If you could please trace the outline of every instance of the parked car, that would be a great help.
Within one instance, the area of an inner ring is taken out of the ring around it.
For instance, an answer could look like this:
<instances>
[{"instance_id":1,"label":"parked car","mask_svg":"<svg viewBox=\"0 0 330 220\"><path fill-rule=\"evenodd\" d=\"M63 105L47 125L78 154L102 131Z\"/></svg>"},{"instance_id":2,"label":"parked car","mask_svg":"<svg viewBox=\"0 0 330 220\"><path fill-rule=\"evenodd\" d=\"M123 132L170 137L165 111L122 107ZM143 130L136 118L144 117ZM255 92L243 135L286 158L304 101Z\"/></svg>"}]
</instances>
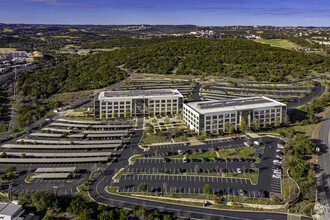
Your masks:
<instances>
[{"instance_id":1,"label":"parked car","mask_svg":"<svg viewBox=\"0 0 330 220\"><path fill-rule=\"evenodd\" d=\"M260 142L258 141L254 141L253 144L259 146L260 144Z\"/></svg>"},{"instance_id":2,"label":"parked car","mask_svg":"<svg viewBox=\"0 0 330 220\"><path fill-rule=\"evenodd\" d=\"M242 170L239 168L237 168L237 173L242 173Z\"/></svg>"},{"instance_id":3,"label":"parked car","mask_svg":"<svg viewBox=\"0 0 330 220\"><path fill-rule=\"evenodd\" d=\"M281 174L273 174L272 176L273 178L277 178L280 179L281 178Z\"/></svg>"},{"instance_id":4,"label":"parked car","mask_svg":"<svg viewBox=\"0 0 330 220\"><path fill-rule=\"evenodd\" d=\"M273 160L273 163L276 164L282 164L282 162L278 160Z\"/></svg>"},{"instance_id":5,"label":"parked car","mask_svg":"<svg viewBox=\"0 0 330 220\"><path fill-rule=\"evenodd\" d=\"M244 145L248 147L251 145L247 142L244 142Z\"/></svg>"},{"instance_id":6,"label":"parked car","mask_svg":"<svg viewBox=\"0 0 330 220\"><path fill-rule=\"evenodd\" d=\"M245 196L246 192L244 190L240 189L238 191L239 196Z\"/></svg>"},{"instance_id":7,"label":"parked car","mask_svg":"<svg viewBox=\"0 0 330 220\"><path fill-rule=\"evenodd\" d=\"M178 154L182 155L183 153L183 151L182 150L178 150Z\"/></svg>"},{"instance_id":8,"label":"parked car","mask_svg":"<svg viewBox=\"0 0 330 220\"><path fill-rule=\"evenodd\" d=\"M187 163L188 160L187 159L185 155L183 158L183 163Z\"/></svg>"}]
</instances>

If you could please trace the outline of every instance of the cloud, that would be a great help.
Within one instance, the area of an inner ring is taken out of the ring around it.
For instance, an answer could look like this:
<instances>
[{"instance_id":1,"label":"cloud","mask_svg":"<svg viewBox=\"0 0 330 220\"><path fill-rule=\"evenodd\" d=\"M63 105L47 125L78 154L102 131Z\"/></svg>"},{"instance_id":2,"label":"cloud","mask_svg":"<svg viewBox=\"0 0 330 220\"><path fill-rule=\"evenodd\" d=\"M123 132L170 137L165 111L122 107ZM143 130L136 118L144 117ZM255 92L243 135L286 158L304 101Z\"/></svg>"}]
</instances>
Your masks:
<instances>
[{"instance_id":1,"label":"cloud","mask_svg":"<svg viewBox=\"0 0 330 220\"><path fill-rule=\"evenodd\" d=\"M115 9L128 8L152 8L154 7L150 5L132 4L127 3L117 4L106 4L86 3L81 3L81 1L76 2L74 1L53 0L52 0L25 0L31 2L35 2L42 3L50 5L67 6L83 7L94 8L111 8Z\"/></svg>"}]
</instances>

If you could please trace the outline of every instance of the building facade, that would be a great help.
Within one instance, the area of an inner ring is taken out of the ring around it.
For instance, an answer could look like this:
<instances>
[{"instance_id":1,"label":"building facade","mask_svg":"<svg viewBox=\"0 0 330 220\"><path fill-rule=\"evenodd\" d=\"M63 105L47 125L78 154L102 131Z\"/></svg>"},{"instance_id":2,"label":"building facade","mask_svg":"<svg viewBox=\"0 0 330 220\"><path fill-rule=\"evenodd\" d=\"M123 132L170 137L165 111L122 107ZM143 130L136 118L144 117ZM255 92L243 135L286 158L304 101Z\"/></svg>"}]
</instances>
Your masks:
<instances>
[{"instance_id":1,"label":"building facade","mask_svg":"<svg viewBox=\"0 0 330 220\"><path fill-rule=\"evenodd\" d=\"M286 105L282 103L266 97L251 97L247 98L229 99L222 100L194 102L188 103L183 105L183 119L188 128L199 134L203 131L210 133L220 133L228 131L228 125L234 129L238 130L243 119L245 121L247 129L252 128L254 123L256 123L261 126L272 125L277 121L281 123L285 121L286 113Z\"/></svg>"},{"instance_id":2,"label":"building facade","mask_svg":"<svg viewBox=\"0 0 330 220\"><path fill-rule=\"evenodd\" d=\"M118 91L112 91L100 92L96 94L95 99L94 108L95 106L95 118L107 118L126 117L150 115L169 114L177 114L182 111L183 97L179 91L175 89L162 89L160 90L140 90Z\"/></svg>"}]
</instances>

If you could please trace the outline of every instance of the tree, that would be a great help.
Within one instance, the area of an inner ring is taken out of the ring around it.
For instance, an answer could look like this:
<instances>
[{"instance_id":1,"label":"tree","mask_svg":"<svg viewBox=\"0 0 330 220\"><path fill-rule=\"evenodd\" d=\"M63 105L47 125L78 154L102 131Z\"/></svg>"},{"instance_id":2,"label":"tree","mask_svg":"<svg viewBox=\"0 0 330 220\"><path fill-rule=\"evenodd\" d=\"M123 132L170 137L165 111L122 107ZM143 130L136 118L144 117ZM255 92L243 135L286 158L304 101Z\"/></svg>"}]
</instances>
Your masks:
<instances>
[{"instance_id":1,"label":"tree","mask_svg":"<svg viewBox=\"0 0 330 220\"><path fill-rule=\"evenodd\" d=\"M142 182L139 186L139 191L146 192L147 190L147 184L143 183Z\"/></svg>"},{"instance_id":2,"label":"tree","mask_svg":"<svg viewBox=\"0 0 330 220\"><path fill-rule=\"evenodd\" d=\"M125 112L125 117L130 117L131 115L131 111L128 107Z\"/></svg>"},{"instance_id":3,"label":"tree","mask_svg":"<svg viewBox=\"0 0 330 220\"><path fill-rule=\"evenodd\" d=\"M260 130L260 126L257 119L255 118L253 122L253 128L255 131L259 131Z\"/></svg>"},{"instance_id":4,"label":"tree","mask_svg":"<svg viewBox=\"0 0 330 220\"><path fill-rule=\"evenodd\" d=\"M15 172L16 170L16 166L12 165L8 165L5 169L5 172L8 173Z\"/></svg>"},{"instance_id":5,"label":"tree","mask_svg":"<svg viewBox=\"0 0 330 220\"><path fill-rule=\"evenodd\" d=\"M24 153L23 153L20 158L26 158L26 154Z\"/></svg>"},{"instance_id":6,"label":"tree","mask_svg":"<svg viewBox=\"0 0 330 220\"><path fill-rule=\"evenodd\" d=\"M205 184L207 185L204 185L203 190L205 194L211 195L212 193L212 189L210 185L209 184Z\"/></svg>"},{"instance_id":7,"label":"tree","mask_svg":"<svg viewBox=\"0 0 330 220\"><path fill-rule=\"evenodd\" d=\"M153 133L154 131L154 126L150 124L147 128L147 133Z\"/></svg>"},{"instance_id":8,"label":"tree","mask_svg":"<svg viewBox=\"0 0 330 220\"><path fill-rule=\"evenodd\" d=\"M276 116L274 123L276 127L280 127L281 125L280 119L277 117Z\"/></svg>"},{"instance_id":9,"label":"tree","mask_svg":"<svg viewBox=\"0 0 330 220\"><path fill-rule=\"evenodd\" d=\"M298 158L294 157L291 161L288 162L288 166L291 172L293 177L297 180L298 180L306 176L308 171L308 167L306 163L300 158Z\"/></svg>"},{"instance_id":10,"label":"tree","mask_svg":"<svg viewBox=\"0 0 330 220\"><path fill-rule=\"evenodd\" d=\"M118 117L118 113L117 110L114 110L113 117L116 118Z\"/></svg>"},{"instance_id":11,"label":"tree","mask_svg":"<svg viewBox=\"0 0 330 220\"><path fill-rule=\"evenodd\" d=\"M225 128L226 132L230 133L231 135L234 131L234 127L233 124L227 121L225 124Z\"/></svg>"},{"instance_id":12,"label":"tree","mask_svg":"<svg viewBox=\"0 0 330 220\"><path fill-rule=\"evenodd\" d=\"M315 145L306 135L299 133L298 133L289 141L289 145L292 146L294 151L301 155L304 155L311 154L315 153Z\"/></svg>"},{"instance_id":13,"label":"tree","mask_svg":"<svg viewBox=\"0 0 330 220\"><path fill-rule=\"evenodd\" d=\"M149 111L148 115L151 117L154 117L154 108L150 108Z\"/></svg>"},{"instance_id":14,"label":"tree","mask_svg":"<svg viewBox=\"0 0 330 220\"><path fill-rule=\"evenodd\" d=\"M6 152L2 152L4 153L0 154L0 158L7 158L8 156Z\"/></svg>"},{"instance_id":15,"label":"tree","mask_svg":"<svg viewBox=\"0 0 330 220\"><path fill-rule=\"evenodd\" d=\"M242 119L240 122L240 130L241 132L245 132L247 129L247 124L245 119Z\"/></svg>"},{"instance_id":16,"label":"tree","mask_svg":"<svg viewBox=\"0 0 330 220\"><path fill-rule=\"evenodd\" d=\"M139 210L139 207L137 205L133 205L132 210L133 214L136 216Z\"/></svg>"},{"instance_id":17,"label":"tree","mask_svg":"<svg viewBox=\"0 0 330 220\"><path fill-rule=\"evenodd\" d=\"M155 149L157 150L154 150L154 153L157 157L159 154L159 150Z\"/></svg>"}]
</instances>

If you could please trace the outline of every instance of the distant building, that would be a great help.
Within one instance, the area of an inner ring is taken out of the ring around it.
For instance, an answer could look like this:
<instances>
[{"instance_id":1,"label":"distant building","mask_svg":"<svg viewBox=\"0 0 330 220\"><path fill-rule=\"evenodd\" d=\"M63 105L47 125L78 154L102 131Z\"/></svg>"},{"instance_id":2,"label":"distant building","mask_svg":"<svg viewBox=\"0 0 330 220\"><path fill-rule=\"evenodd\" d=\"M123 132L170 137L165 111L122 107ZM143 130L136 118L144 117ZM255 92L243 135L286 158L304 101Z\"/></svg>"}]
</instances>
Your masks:
<instances>
[{"instance_id":1,"label":"distant building","mask_svg":"<svg viewBox=\"0 0 330 220\"><path fill-rule=\"evenodd\" d=\"M2 57L3 56L6 58L4 59L10 60L14 59L12 58L21 57L27 57L27 53L24 51L16 51L12 52L0 52L0 56Z\"/></svg>"},{"instance_id":2,"label":"distant building","mask_svg":"<svg viewBox=\"0 0 330 220\"><path fill-rule=\"evenodd\" d=\"M0 219L7 220L17 220L24 219L20 217L24 212L22 205L21 205L6 203L0 203Z\"/></svg>"},{"instance_id":3,"label":"distant building","mask_svg":"<svg viewBox=\"0 0 330 220\"><path fill-rule=\"evenodd\" d=\"M149 114L153 114L157 115L162 114L177 114L182 110L183 98L182 94L178 90L174 89L157 89L155 90L141 90L119 91L113 91L99 92L95 97L95 118L113 118L117 117L138 116L143 116Z\"/></svg>"},{"instance_id":4,"label":"distant building","mask_svg":"<svg viewBox=\"0 0 330 220\"><path fill-rule=\"evenodd\" d=\"M286 105L284 104L266 97L250 97L248 98L244 98L230 99L211 101L192 102L183 105L183 119L185 123L190 129L199 134L203 131L211 133L218 133L226 131L225 125L228 121L236 129L238 130L241 120L245 120L248 128L252 128L253 122L257 122L259 124L274 124L276 117L281 122L283 122L286 115Z\"/></svg>"}]
</instances>

